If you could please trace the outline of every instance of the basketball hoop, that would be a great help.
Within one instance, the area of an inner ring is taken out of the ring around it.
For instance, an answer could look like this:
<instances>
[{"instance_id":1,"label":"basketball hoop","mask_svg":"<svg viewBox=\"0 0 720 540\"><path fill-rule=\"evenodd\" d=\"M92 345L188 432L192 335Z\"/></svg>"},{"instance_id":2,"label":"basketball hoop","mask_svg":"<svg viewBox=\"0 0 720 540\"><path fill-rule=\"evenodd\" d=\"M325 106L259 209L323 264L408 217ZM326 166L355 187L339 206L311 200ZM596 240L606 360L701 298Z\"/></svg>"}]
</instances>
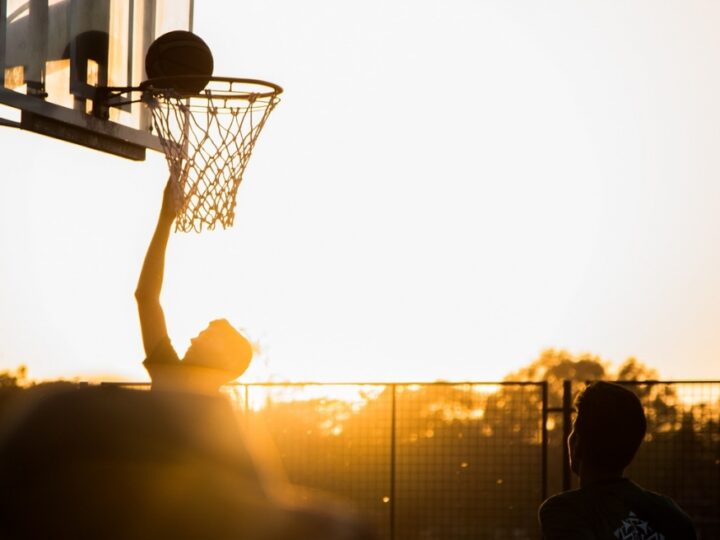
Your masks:
<instances>
[{"instance_id":1,"label":"basketball hoop","mask_svg":"<svg viewBox=\"0 0 720 540\"><path fill-rule=\"evenodd\" d=\"M161 142L167 161L173 186L177 212L176 231L202 231L204 227L212 231L219 222L225 229L233 225L237 191L256 141L269 115L279 100L282 88L274 83L253 79L194 76L180 76L150 79L141 84L142 98L151 111L154 129ZM202 91L187 90L204 87Z\"/></svg>"}]
</instances>

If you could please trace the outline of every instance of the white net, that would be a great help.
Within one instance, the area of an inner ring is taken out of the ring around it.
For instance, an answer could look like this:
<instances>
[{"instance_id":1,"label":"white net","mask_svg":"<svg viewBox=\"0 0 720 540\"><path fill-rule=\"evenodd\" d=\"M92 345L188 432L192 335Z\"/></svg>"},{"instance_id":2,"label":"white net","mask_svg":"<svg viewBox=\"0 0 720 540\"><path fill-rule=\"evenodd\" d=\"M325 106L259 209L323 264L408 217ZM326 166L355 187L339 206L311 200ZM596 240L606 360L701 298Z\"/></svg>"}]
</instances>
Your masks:
<instances>
[{"instance_id":1,"label":"white net","mask_svg":"<svg viewBox=\"0 0 720 540\"><path fill-rule=\"evenodd\" d=\"M152 112L153 126L162 143L173 182L177 212L176 231L201 231L205 228L212 230L219 222L225 229L233 225L237 192L256 141L270 113L279 100L280 87L259 81L232 79L213 79L201 93L190 96L168 89L152 88L146 91L144 99Z\"/></svg>"}]
</instances>

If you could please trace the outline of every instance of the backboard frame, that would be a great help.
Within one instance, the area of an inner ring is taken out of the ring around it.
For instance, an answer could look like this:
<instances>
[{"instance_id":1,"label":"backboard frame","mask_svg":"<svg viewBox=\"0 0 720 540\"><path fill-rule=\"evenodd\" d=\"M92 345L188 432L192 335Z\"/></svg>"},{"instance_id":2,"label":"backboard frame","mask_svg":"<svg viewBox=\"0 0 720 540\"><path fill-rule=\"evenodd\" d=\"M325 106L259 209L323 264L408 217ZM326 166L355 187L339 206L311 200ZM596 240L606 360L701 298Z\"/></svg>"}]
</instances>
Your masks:
<instances>
[{"instance_id":1,"label":"backboard frame","mask_svg":"<svg viewBox=\"0 0 720 540\"><path fill-rule=\"evenodd\" d=\"M14 0L0 0L0 105L19 111L19 122L15 113L12 118L0 118L0 127L9 126L33 132L126 158L140 161L145 159L146 149L162 152L162 146L158 137L150 131L149 115L142 104L125 104L115 108L122 112L125 123L114 118L110 119L94 108L92 101L103 86L113 82L106 74L103 80L102 66L96 69L101 72L97 85L92 85L78 77L75 51L77 30L73 26L81 26L70 16L78 14L84 17L83 0L25 0L26 20L22 22L31 30L39 19L49 34L59 22L47 20L62 7L68 12L67 19L60 19L59 23L68 27L61 29L70 41L66 46L68 67L62 66L70 74L65 76L69 87L63 97L73 101L70 105L49 100L45 85L48 60L42 60L42 83L33 85L23 67L22 76L25 86L19 92L8 85L7 60L11 54L8 41L8 6ZM114 41L115 47L126 48L126 55L120 59L125 72L121 73L120 80L130 86L137 85L145 79L144 55L150 43L160 34L173 29L193 30L194 0L184 0L178 14L172 11L176 6L176 0L89 0L93 9L99 5L104 6L106 16L119 6L127 20L121 20L124 32ZM24 38L24 45L39 49L43 59L50 59L48 42L55 36ZM36 63L35 51L20 50ZM169 27L163 28L163 16L172 15ZM110 62L111 52L106 44L105 59ZM15 6L12 23L23 16L14 14L19 10ZM108 24L107 43L112 35ZM186 20L179 24L176 20Z\"/></svg>"}]
</instances>

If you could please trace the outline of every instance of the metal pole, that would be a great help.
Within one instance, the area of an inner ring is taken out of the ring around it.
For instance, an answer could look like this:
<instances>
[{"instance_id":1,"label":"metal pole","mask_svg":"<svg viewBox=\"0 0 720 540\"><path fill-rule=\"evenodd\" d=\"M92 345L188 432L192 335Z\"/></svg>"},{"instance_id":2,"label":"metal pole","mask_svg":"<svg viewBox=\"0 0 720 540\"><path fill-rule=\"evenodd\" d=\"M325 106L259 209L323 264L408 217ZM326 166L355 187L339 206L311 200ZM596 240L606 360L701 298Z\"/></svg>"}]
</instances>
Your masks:
<instances>
[{"instance_id":1,"label":"metal pole","mask_svg":"<svg viewBox=\"0 0 720 540\"><path fill-rule=\"evenodd\" d=\"M390 467L390 506L389 510L390 534L390 540L395 540L395 523L396 519L395 514L396 486L396 405L396 384L391 384L391 444Z\"/></svg>"},{"instance_id":2,"label":"metal pole","mask_svg":"<svg viewBox=\"0 0 720 540\"><path fill-rule=\"evenodd\" d=\"M2 86L4 86L4 80L5 66L7 65L6 58L6 46L7 24L7 1L0 1L0 71L3 75Z\"/></svg>"},{"instance_id":3,"label":"metal pole","mask_svg":"<svg viewBox=\"0 0 720 540\"><path fill-rule=\"evenodd\" d=\"M128 27L128 51L126 77L126 86L135 86L135 81L133 80L134 62L134 57L133 53L135 49L135 4L135 0L129 0ZM133 105L128 105L126 110L130 110Z\"/></svg>"},{"instance_id":4,"label":"metal pole","mask_svg":"<svg viewBox=\"0 0 720 540\"><path fill-rule=\"evenodd\" d=\"M563 462L562 465L563 491L567 491L571 489L571 483L572 473L570 468L569 455L569 451L567 442L572 428L572 382L569 380L564 380L563 383L563 436L562 446L563 450L562 455Z\"/></svg>"},{"instance_id":5,"label":"metal pole","mask_svg":"<svg viewBox=\"0 0 720 540\"><path fill-rule=\"evenodd\" d=\"M33 38L30 42L28 59L25 68L25 82L27 86L27 95L33 95L43 99L47 97L45 84L46 64L48 51L49 27L49 9L47 1L39 0L29 0L28 26L33 29ZM4 19L3 24L8 23Z\"/></svg>"},{"instance_id":6,"label":"metal pole","mask_svg":"<svg viewBox=\"0 0 720 540\"><path fill-rule=\"evenodd\" d=\"M544 501L547 497L547 473L548 451L548 436L547 432L548 410L548 382L545 380L542 384L542 390L541 439L542 450L541 457L541 499Z\"/></svg>"},{"instance_id":7,"label":"metal pole","mask_svg":"<svg viewBox=\"0 0 720 540\"><path fill-rule=\"evenodd\" d=\"M188 28L191 33L194 29L194 10L195 12L194 0L190 0L189 5L189 15Z\"/></svg>"}]
</instances>

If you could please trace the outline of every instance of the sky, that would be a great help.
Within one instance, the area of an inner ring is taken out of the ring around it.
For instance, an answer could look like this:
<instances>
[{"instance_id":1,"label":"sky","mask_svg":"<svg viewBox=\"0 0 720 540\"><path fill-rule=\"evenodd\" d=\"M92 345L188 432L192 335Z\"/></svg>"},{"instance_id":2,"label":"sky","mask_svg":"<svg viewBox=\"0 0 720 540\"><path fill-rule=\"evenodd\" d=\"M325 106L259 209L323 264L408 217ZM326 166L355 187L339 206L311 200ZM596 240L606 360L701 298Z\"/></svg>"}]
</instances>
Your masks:
<instances>
[{"instance_id":1,"label":"sky","mask_svg":"<svg viewBox=\"0 0 720 540\"><path fill-rule=\"evenodd\" d=\"M163 299L172 341L181 353L211 318L226 317L258 344L259 352L246 380L497 380L533 360L547 346L597 354L616 364L633 355L668 379L720 379L720 103L720 3L695 0L644 1L416 0L337 2L326 0L230 1L195 0L194 29L213 49L216 75L262 78L286 89L257 144L239 192L233 229L171 236ZM163 156L150 151L146 162L133 162L11 128L0 128L4 168L0 206L0 370L26 364L31 378L78 377L147 380L133 292L158 211L167 170Z\"/></svg>"}]
</instances>

